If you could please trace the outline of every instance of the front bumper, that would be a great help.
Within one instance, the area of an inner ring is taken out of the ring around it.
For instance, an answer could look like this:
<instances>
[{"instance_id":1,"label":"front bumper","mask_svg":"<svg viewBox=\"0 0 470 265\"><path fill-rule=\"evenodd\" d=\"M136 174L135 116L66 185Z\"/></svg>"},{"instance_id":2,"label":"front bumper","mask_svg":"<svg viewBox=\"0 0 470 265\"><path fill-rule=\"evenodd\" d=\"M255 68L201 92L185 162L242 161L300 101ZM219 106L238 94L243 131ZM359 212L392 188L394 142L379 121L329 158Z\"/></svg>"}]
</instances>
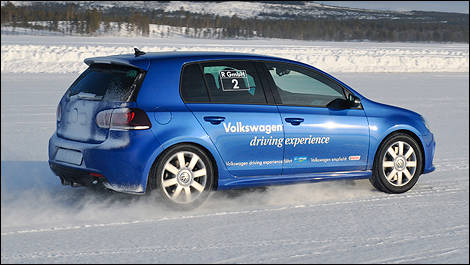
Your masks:
<instances>
[{"instance_id":1,"label":"front bumper","mask_svg":"<svg viewBox=\"0 0 470 265\"><path fill-rule=\"evenodd\" d=\"M423 174L429 173L434 171L436 169L435 168L433 164L434 153L435 155L436 142L433 134L429 132L429 134L423 136L423 144L425 155L425 165L423 170Z\"/></svg>"}]
</instances>

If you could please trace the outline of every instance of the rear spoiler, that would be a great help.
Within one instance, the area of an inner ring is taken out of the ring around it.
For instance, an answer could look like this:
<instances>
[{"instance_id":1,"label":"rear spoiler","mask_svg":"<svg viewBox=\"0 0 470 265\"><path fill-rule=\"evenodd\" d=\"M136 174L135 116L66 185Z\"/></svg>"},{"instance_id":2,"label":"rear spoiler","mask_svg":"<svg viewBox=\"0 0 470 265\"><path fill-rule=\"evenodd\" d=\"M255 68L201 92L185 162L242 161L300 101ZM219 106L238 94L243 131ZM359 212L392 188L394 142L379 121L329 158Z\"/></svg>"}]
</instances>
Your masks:
<instances>
[{"instance_id":1,"label":"rear spoiler","mask_svg":"<svg viewBox=\"0 0 470 265\"><path fill-rule=\"evenodd\" d=\"M111 64L122 65L132 67L140 70L147 71L148 63L148 62L143 64L147 64L147 67L143 67L143 65L134 64L129 61L121 59L116 58L104 57L95 57L93 58L88 58L84 60L85 63L90 66L90 65L99 63L100 64ZM142 61L140 61L140 64L142 64Z\"/></svg>"}]
</instances>

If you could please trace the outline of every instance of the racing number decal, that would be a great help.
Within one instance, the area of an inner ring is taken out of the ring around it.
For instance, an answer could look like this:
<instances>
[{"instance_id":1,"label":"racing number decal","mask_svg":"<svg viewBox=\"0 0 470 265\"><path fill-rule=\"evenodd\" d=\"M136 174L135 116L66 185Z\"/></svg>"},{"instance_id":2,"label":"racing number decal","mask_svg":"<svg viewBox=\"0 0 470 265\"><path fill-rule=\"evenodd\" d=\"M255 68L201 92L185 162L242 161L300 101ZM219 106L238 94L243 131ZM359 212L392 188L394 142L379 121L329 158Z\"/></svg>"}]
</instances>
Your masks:
<instances>
[{"instance_id":1,"label":"racing number decal","mask_svg":"<svg viewBox=\"0 0 470 265\"><path fill-rule=\"evenodd\" d=\"M219 74L220 82L222 86L223 91L232 91L249 90L248 83L247 75L245 70L223 70L219 72Z\"/></svg>"},{"instance_id":2,"label":"racing number decal","mask_svg":"<svg viewBox=\"0 0 470 265\"><path fill-rule=\"evenodd\" d=\"M239 89L238 82L236 79L232 79L232 83L234 83L233 88L234 89Z\"/></svg>"}]
</instances>

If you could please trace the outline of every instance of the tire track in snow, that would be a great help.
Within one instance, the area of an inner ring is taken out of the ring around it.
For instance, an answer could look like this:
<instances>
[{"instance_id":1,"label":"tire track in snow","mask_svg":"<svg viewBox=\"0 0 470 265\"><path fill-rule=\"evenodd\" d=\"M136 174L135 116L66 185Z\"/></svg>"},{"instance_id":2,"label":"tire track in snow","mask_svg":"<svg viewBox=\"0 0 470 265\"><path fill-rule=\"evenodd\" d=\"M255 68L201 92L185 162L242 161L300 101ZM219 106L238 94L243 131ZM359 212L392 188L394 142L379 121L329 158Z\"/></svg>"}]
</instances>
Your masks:
<instances>
[{"instance_id":1,"label":"tire track in snow","mask_svg":"<svg viewBox=\"0 0 470 265\"><path fill-rule=\"evenodd\" d=\"M436 250L432 250L418 253L418 254L407 255L394 258L376 260L370 261L365 262L371 264L376 263L411 263L411 262L415 263L420 260L430 259L438 257L447 255L454 254L460 251L465 250L465 248L446 248L448 249Z\"/></svg>"},{"instance_id":2,"label":"tire track in snow","mask_svg":"<svg viewBox=\"0 0 470 265\"><path fill-rule=\"evenodd\" d=\"M385 247L389 248L394 245L401 244L412 241L419 241L431 239L436 240L445 237L453 237L456 235L468 235L469 230L468 227L459 226L457 227L443 229L443 232L435 231L421 235L409 234L401 236L392 236L376 238L375 237L363 239L359 238L352 239L350 238L338 238L338 240L330 240L336 242L341 240L341 244L336 244L332 246L328 246L327 251L314 253L305 253L303 254L290 256L289 258L318 256L332 253L336 256L341 255L340 252L353 252L360 248L368 248ZM432 257L440 256L461 250L466 248L450 248L445 250L444 250L435 255L426 255L429 254L434 254L439 251L435 250L421 253L417 256L417 254L403 256L386 259L382 259L363 261L361 263L371 264L386 263L405 263L416 259L417 260ZM260 261L263 263L273 263L283 259L284 258L270 258L269 261L265 260ZM337 245L347 245L343 247ZM315 247L315 251L319 248Z\"/></svg>"},{"instance_id":3,"label":"tire track in snow","mask_svg":"<svg viewBox=\"0 0 470 265\"><path fill-rule=\"evenodd\" d=\"M290 258L297 256L315 256L348 251L355 248L381 246L389 246L402 243L407 241L427 239L458 235L468 233L468 227L462 226L456 226L433 231L420 235L410 233L402 235L393 235L385 237L369 237L365 238L339 237L323 240L297 240L293 239L263 240L247 242L239 242L217 243L206 245L198 246L194 244L188 245L179 245L168 247L167 245L146 247L137 247L113 249L113 248L90 251L48 251L36 252L29 254L20 254L9 256L1 256L2 261L7 260L17 260L47 258L62 258L84 256L97 256L127 254L174 252L195 251L201 251L227 249L238 249L242 248L253 249L267 248L273 246L277 247L296 246L307 246L315 249L314 253L311 252L300 255L294 255ZM237 262L237 260L242 260L246 257L238 257L229 260L229 262ZM228 262L226 259L214 263ZM271 262L280 258L270 258ZM262 258L262 254L256 258Z\"/></svg>"},{"instance_id":4,"label":"tire track in snow","mask_svg":"<svg viewBox=\"0 0 470 265\"><path fill-rule=\"evenodd\" d=\"M171 217L164 217L147 219L143 219L131 221L118 222L95 224L91 224L68 226L55 227L12 231L1 233L1 237L22 234L56 232L105 227L131 225L136 224L165 222L170 221L192 219L212 217L231 215L240 215L247 214L249 215L288 210L292 210L304 208L325 207L337 205L343 205L361 203L365 203L383 201L413 198L427 196L431 196L452 194L464 190L462 187L455 187L450 186L446 187L437 187L430 190L415 191L405 194L387 194L371 197L373 198L355 200L331 202L325 203L301 204L273 208L237 211L218 212L214 213L195 215L187 215Z\"/></svg>"},{"instance_id":5,"label":"tire track in snow","mask_svg":"<svg viewBox=\"0 0 470 265\"><path fill-rule=\"evenodd\" d=\"M445 171L462 170L469 169L469 158L467 157L460 157L456 158L448 158L436 159L434 162L435 168L436 166L436 171L443 172L441 171Z\"/></svg>"}]
</instances>

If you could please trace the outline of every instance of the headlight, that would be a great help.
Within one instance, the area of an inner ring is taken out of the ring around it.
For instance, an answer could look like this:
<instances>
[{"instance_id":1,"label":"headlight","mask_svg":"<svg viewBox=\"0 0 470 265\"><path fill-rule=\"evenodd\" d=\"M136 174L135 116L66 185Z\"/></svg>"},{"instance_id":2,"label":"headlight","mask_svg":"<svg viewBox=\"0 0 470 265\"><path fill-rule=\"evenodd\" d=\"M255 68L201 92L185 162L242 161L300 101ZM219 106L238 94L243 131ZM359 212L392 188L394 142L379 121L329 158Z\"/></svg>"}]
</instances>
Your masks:
<instances>
[{"instance_id":1,"label":"headlight","mask_svg":"<svg viewBox=\"0 0 470 265\"><path fill-rule=\"evenodd\" d=\"M425 118L422 116L421 116L424 122L426 128L430 131L431 131L431 127L429 121Z\"/></svg>"}]
</instances>

